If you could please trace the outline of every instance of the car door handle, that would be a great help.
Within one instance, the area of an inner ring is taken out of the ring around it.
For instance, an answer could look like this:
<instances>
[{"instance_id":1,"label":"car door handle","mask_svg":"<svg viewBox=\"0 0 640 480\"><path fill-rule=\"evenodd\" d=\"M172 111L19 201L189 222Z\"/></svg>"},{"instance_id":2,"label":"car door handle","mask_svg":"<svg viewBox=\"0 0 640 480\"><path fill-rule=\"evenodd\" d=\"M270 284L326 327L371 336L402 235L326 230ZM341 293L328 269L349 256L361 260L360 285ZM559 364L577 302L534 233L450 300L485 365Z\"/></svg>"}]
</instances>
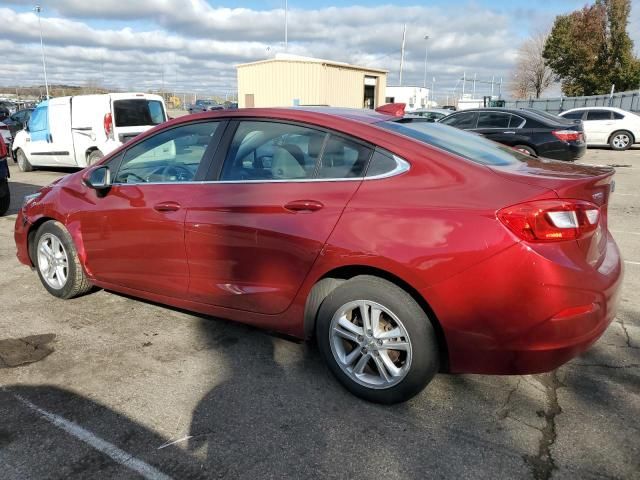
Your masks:
<instances>
[{"instance_id":1,"label":"car door handle","mask_svg":"<svg viewBox=\"0 0 640 480\"><path fill-rule=\"evenodd\" d=\"M311 212L319 210L324 206L321 202L313 200L296 200L288 203L283 207L289 211L296 212Z\"/></svg>"},{"instance_id":2,"label":"car door handle","mask_svg":"<svg viewBox=\"0 0 640 480\"><path fill-rule=\"evenodd\" d=\"M156 211L161 212L174 212L180 210L181 206L181 205L176 202L162 202L157 204L153 207Z\"/></svg>"}]
</instances>

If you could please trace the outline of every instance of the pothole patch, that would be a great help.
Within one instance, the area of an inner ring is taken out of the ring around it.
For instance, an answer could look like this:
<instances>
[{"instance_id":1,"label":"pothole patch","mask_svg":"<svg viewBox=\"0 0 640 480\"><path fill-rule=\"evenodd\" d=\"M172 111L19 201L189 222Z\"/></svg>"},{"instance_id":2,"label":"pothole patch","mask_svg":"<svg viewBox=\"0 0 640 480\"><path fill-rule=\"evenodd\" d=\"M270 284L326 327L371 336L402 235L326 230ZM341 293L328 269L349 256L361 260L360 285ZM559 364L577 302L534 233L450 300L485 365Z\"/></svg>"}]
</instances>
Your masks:
<instances>
[{"instance_id":1,"label":"pothole patch","mask_svg":"<svg viewBox=\"0 0 640 480\"><path fill-rule=\"evenodd\" d=\"M19 338L0 339L0 368L11 368L39 361L45 358L54 351L54 348L48 345L55 339L56 334L42 334Z\"/></svg>"}]
</instances>

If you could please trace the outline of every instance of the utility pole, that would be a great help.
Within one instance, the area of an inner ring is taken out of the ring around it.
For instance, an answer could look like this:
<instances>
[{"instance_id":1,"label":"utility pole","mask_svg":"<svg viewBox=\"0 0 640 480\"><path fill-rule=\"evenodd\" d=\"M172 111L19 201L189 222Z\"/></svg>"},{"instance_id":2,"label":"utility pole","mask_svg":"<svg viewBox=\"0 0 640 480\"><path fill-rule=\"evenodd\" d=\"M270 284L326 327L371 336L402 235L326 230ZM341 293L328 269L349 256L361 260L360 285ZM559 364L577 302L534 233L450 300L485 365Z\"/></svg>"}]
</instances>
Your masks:
<instances>
[{"instance_id":1,"label":"utility pole","mask_svg":"<svg viewBox=\"0 0 640 480\"><path fill-rule=\"evenodd\" d=\"M406 37L406 24L404 24L403 27L403 32L401 50L401 60L400 64L399 81L399 86L402 86L402 78L404 62L405 45Z\"/></svg>"},{"instance_id":2,"label":"utility pole","mask_svg":"<svg viewBox=\"0 0 640 480\"><path fill-rule=\"evenodd\" d=\"M493 100L494 92L494 88L495 76L496 75L492 76L491 87L491 96Z\"/></svg>"},{"instance_id":3,"label":"utility pole","mask_svg":"<svg viewBox=\"0 0 640 480\"><path fill-rule=\"evenodd\" d=\"M285 51L287 51L288 47L288 0L285 0L285 13L284 11L285 19L284 43Z\"/></svg>"},{"instance_id":4,"label":"utility pole","mask_svg":"<svg viewBox=\"0 0 640 480\"><path fill-rule=\"evenodd\" d=\"M462 97L464 98L465 93L466 79L466 72L467 71L463 72L462 93Z\"/></svg>"},{"instance_id":5,"label":"utility pole","mask_svg":"<svg viewBox=\"0 0 640 480\"><path fill-rule=\"evenodd\" d=\"M423 87L426 88L427 86L427 71L428 51L428 44L429 36L425 34L424 38L425 42L425 51L424 72L424 80Z\"/></svg>"},{"instance_id":6,"label":"utility pole","mask_svg":"<svg viewBox=\"0 0 640 480\"><path fill-rule=\"evenodd\" d=\"M432 105L430 106L433 106L434 101L435 97L434 93L435 87L435 77L432 77L431 92L431 101Z\"/></svg>"},{"instance_id":7,"label":"utility pole","mask_svg":"<svg viewBox=\"0 0 640 480\"><path fill-rule=\"evenodd\" d=\"M42 9L40 5L36 5L34 9L38 16L38 20L40 36L41 46L42 61L43 67L46 95L47 101L49 98L49 92L47 76L46 68L45 55L43 40L42 30L41 23L41 13Z\"/></svg>"},{"instance_id":8,"label":"utility pole","mask_svg":"<svg viewBox=\"0 0 640 480\"><path fill-rule=\"evenodd\" d=\"M473 93L472 98L475 99L476 97L476 79L477 73L474 73L473 86Z\"/></svg>"}]
</instances>

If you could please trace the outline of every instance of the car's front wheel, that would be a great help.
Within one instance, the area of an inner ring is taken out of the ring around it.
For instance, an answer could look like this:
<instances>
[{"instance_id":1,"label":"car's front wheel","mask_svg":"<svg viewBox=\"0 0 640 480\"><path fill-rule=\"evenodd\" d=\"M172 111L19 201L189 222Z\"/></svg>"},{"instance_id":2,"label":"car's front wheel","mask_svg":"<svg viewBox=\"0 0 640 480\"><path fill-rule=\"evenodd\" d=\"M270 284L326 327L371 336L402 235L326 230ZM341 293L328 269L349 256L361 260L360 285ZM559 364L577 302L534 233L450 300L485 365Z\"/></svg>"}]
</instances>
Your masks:
<instances>
[{"instance_id":1,"label":"car's front wheel","mask_svg":"<svg viewBox=\"0 0 640 480\"><path fill-rule=\"evenodd\" d=\"M53 295L59 298L68 299L81 295L90 290L92 286L87 277L80 263L77 252L71 236L64 226L56 221L48 221L41 225L35 236L34 261L39 277L44 287Z\"/></svg>"},{"instance_id":2,"label":"car's front wheel","mask_svg":"<svg viewBox=\"0 0 640 480\"><path fill-rule=\"evenodd\" d=\"M357 276L343 283L332 291L323 302L319 309L316 328L317 341L321 352L333 373L346 388L356 395L369 401L388 404L406 401L421 391L431 380L439 369L439 352L437 339L430 320L422 308L407 292L391 282L372 276Z\"/></svg>"},{"instance_id":3,"label":"car's front wheel","mask_svg":"<svg viewBox=\"0 0 640 480\"><path fill-rule=\"evenodd\" d=\"M33 168L26 156L26 154L20 149L19 148L16 152L16 158L18 165L19 169L24 172L30 172L34 169Z\"/></svg>"}]
</instances>

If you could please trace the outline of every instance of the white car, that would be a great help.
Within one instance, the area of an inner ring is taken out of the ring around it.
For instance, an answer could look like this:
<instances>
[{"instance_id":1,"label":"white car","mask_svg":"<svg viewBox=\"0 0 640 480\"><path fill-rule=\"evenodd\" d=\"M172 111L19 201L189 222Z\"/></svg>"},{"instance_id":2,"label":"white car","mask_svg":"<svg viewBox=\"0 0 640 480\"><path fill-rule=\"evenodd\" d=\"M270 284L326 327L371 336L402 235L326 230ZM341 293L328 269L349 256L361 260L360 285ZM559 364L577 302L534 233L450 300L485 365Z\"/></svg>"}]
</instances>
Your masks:
<instances>
[{"instance_id":1,"label":"white car","mask_svg":"<svg viewBox=\"0 0 640 480\"><path fill-rule=\"evenodd\" d=\"M640 115L613 107L586 107L567 110L558 115L567 119L582 120L588 146L603 146L608 145L614 150L625 150L629 148L635 143L640 143Z\"/></svg>"},{"instance_id":2,"label":"white car","mask_svg":"<svg viewBox=\"0 0 640 480\"><path fill-rule=\"evenodd\" d=\"M18 132L13 140L12 151L21 171L30 171L32 167L57 166L86 167L141 133L168 120L164 103L161 96L139 93L114 93L112 94L88 95L54 98L40 103L32 113L26 128Z\"/></svg>"}]
</instances>

